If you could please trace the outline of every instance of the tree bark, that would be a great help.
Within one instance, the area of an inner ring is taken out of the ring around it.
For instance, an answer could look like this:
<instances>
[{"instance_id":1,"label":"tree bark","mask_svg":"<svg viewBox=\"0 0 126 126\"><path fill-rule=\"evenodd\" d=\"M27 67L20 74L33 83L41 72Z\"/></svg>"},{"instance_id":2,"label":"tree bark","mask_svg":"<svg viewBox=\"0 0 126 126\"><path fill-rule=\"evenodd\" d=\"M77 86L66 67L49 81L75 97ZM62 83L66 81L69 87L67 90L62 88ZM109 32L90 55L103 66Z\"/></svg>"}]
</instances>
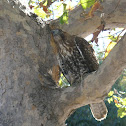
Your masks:
<instances>
[{"instance_id":1,"label":"tree bark","mask_svg":"<svg viewBox=\"0 0 126 126\"><path fill-rule=\"evenodd\" d=\"M104 99L111 87L119 76L121 72L126 66L126 57L125 53L126 43L126 35L122 38L118 44L117 44L103 63L99 68L98 71L86 76L81 84L76 84L70 87L61 89L57 88L55 83L52 78L50 72L54 66L58 64L54 53L51 45L50 30L47 24L44 28L43 28L35 22L35 20L27 16L18 9L16 4L14 9L6 0L2 0L0 3L0 124L3 126L63 126L66 119L73 110L82 106L99 101ZM86 34L91 32L90 28L89 31L87 30ZM79 34L79 30L77 32L73 34ZM86 28L86 25L82 26ZM94 27L92 31L93 32Z\"/></svg>"}]
</instances>

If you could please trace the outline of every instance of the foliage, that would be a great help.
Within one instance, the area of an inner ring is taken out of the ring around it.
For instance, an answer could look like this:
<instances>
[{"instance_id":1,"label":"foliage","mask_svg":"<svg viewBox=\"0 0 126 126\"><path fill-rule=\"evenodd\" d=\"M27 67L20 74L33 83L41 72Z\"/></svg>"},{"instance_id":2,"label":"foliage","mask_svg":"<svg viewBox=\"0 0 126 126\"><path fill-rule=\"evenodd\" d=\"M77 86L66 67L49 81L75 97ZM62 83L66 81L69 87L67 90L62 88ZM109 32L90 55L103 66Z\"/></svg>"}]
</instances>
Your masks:
<instances>
[{"instance_id":1,"label":"foliage","mask_svg":"<svg viewBox=\"0 0 126 126\"><path fill-rule=\"evenodd\" d=\"M69 83L63 74L61 73L59 81L59 85L62 89L62 87L67 87L71 85Z\"/></svg>"},{"instance_id":2,"label":"foliage","mask_svg":"<svg viewBox=\"0 0 126 126\"><path fill-rule=\"evenodd\" d=\"M117 43L121 37L122 36L117 35L119 36L110 35L108 36L111 41L107 47L105 53L105 57L103 58L106 58L110 52Z\"/></svg>"},{"instance_id":3,"label":"foliage","mask_svg":"<svg viewBox=\"0 0 126 126\"><path fill-rule=\"evenodd\" d=\"M126 95L126 93L124 92L119 92L116 90L112 91L110 91L108 95L109 96L108 101L109 103L114 102L116 107L118 108L118 117L123 118L125 115L126 117L126 97L121 96L124 95Z\"/></svg>"},{"instance_id":4,"label":"foliage","mask_svg":"<svg viewBox=\"0 0 126 126\"><path fill-rule=\"evenodd\" d=\"M54 19L57 18L61 17L60 18L60 22L61 24L68 23L68 12L74 8L74 7L71 1L69 0L67 1L63 0L59 0L61 1L54 0L50 2L47 0L29 0L29 6L32 11L33 9L33 13L34 13L43 19L48 20Z\"/></svg>"},{"instance_id":5,"label":"foliage","mask_svg":"<svg viewBox=\"0 0 126 126\"><path fill-rule=\"evenodd\" d=\"M66 8L67 4L63 4L63 6L64 10L63 8L63 14L60 18L60 23L63 24L65 23L68 24L68 10L66 10Z\"/></svg>"},{"instance_id":6,"label":"foliage","mask_svg":"<svg viewBox=\"0 0 126 126\"><path fill-rule=\"evenodd\" d=\"M80 3L83 9L85 9L89 8L94 4L96 0L80 0Z\"/></svg>"},{"instance_id":7,"label":"foliage","mask_svg":"<svg viewBox=\"0 0 126 126\"><path fill-rule=\"evenodd\" d=\"M112 49L117 43L112 41L111 41L107 47L105 53L105 57L103 58L106 58Z\"/></svg>"},{"instance_id":8,"label":"foliage","mask_svg":"<svg viewBox=\"0 0 126 126\"><path fill-rule=\"evenodd\" d=\"M38 16L44 19L46 16L46 14L42 9L38 8L34 8L34 13L38 15L40 15Z\"/></svg>"},{"instance_id":9,"label":"foliage","mask_svg":"<svg viewBox=\"0 0 126 126\"><path fill-rule=\"evenodd\" d=\"M29 4L28 2L30 8L33 12L34 13L40 17L45 20L49 20L59 18L60 16L60 23L63 24L65 23L68 24L68 14L70 10L73 10L76 6L81 5L84 10L88 9L86 8L91 8L87 14L85 15L85 19L87 19L95 15L94 14L94 13L96 10L101 8L101 5L98 0L78 0L73 2L70 0L59 0L61 1L55 0L29 0ZM74 2L74 6L73 4Z\"/></svg>"},{"instance_id":10,"label":"foliage","mask_svg":"<svg viewBox=\"0 0 126 126\"><path fill-rule=\"evenodd\" d=\"M121 76L117 81L118 85L121 89L118 89L122 91L118 91L118 90L114 88L112 92L111 90L108 94L108 99L107 99L109 104L112 103L116 104L115 105L118 109L118 117L123 118L125 115L126 117L126 70L124 70Z\"/></svg>"},{"instance_id":11,"label":"foliage","mask_svg":"<svg viewBox=\"0 0 126 126\"><path fill-rule=\"evenodd\" d=\"M126 29L123 29L117 36L113 35L109 35L108 37L111 41L107 47L105 53L105 57L103 58L106 58L115 45L116 45L121 38L122 36L119 35Z\"/></svg>"}]
</instances>

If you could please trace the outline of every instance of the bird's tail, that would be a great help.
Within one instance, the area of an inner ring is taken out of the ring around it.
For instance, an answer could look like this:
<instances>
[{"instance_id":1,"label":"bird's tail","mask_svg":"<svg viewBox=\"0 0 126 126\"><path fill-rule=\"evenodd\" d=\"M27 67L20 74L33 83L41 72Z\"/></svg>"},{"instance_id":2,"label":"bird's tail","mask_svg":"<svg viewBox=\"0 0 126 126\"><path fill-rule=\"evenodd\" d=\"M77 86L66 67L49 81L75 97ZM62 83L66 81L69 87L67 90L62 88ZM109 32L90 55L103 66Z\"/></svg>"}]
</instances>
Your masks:
<instances>
[{"instance_id":1,"label":"bird's tail","mask_svg":"<svg viewBox=\"0 0 126 126\"><path fill-rule=\"evenodd\" d=\"M106 106L104 102L105 101L102 101L98 103L94 103L90 104L90 107L93 117L98 121L104 120L106 118L108 111Z\"/></svg>"}]
</instances>

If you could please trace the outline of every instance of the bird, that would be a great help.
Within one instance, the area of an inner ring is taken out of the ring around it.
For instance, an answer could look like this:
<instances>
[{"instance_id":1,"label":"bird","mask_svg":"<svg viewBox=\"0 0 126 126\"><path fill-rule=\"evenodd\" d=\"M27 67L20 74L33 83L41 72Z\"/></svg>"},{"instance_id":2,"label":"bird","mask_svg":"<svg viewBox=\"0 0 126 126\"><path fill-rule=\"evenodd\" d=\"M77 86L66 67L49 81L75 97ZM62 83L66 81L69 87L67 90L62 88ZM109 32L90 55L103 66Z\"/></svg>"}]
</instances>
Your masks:
<instances>
[{"instance_id":1,"label":"bird","mask_svg":"<svg viewBox=\"0 0 126 126\"><path fill-rule=\"evenodd\" d=\"M52 30L51 30L53 42L54 51L56 55L59 65L60 70L63 74L67 80L71 85L77 83L81 83L82 78L88 74L92 72L97 70L99 65L94 54L94 51L91 45L83 38L79 37L75 35L71 35L66 32L65 32L60 29L54 29ZM94 118L98 121L100 121L106 118L107 114L107 108L104 102L105 101L101 101L97 103L91 103L90 106L91 111Z\"/></svg>"}]
</instances>

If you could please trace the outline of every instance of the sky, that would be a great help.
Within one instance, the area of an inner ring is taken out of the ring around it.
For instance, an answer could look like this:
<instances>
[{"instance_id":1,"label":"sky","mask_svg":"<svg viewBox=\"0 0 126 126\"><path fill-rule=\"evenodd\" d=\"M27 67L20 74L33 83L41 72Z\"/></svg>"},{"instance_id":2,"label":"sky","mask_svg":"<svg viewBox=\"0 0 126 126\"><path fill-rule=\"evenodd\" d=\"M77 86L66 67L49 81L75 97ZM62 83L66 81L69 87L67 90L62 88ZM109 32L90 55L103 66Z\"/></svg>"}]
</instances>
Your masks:
<instances>
[{"instance_id":1,"label":"sky","mask_svg":"<svg viewBox=\"0 0 126 126\"><path fill-rule=\"evenodd\" d=\"M120 32L124 29L122 28L115 28L115 30L109 30L101 32L98 37L98 48L95 43L92 43L92 44L96 52L99 47L99 52L104 51L105 51L108 45L111 41L108 36L111 35L118 36L120 33L120 36L123 36L126 32L126 31L125 29L122 33ZM92 39L93 35L92 34L88 36L85 38L88 42L89 41Z\"/></svg>"}]
</instances>

